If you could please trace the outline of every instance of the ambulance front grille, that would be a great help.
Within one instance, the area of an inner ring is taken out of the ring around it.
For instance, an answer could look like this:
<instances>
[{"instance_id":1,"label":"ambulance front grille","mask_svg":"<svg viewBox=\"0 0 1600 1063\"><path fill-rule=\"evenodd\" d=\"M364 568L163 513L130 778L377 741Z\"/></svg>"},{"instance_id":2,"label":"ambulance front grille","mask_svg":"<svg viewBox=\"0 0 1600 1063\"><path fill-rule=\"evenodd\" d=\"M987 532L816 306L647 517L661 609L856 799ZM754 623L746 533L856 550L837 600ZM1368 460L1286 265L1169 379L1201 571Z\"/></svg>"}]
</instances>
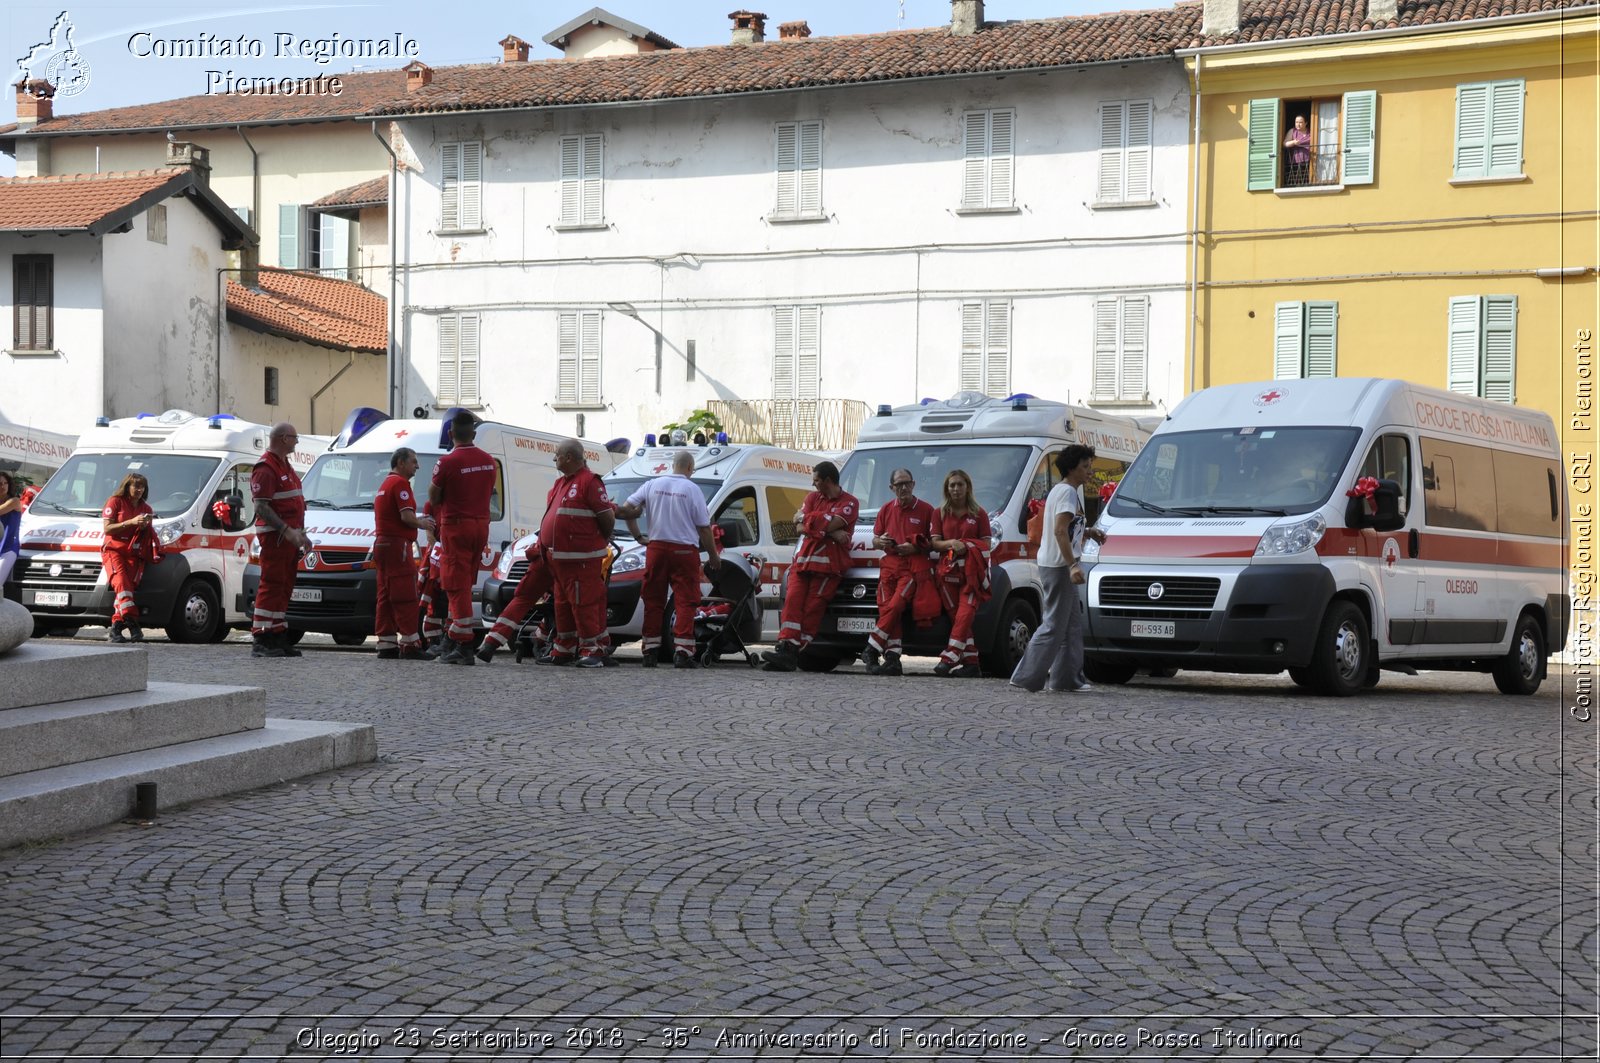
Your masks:
<instances>
[{"instance_id":1,"label":"ambulance front grille","mask_svg":"<svg viewBox=\"0 0 1600 1063\"><path fill-rule=\"evenodd\" d=\"M1141 610L1212 610L1220 587L1220 579L1212 577L1108 576L1099 581L1098 600L1101 607L1135 607ZM1150 590L1159 585L1160 593L1153 597Z\"/></svg>"},{"instance_id":2,"label":"ambulance front grille","mask_svg":"<svg viewBox=\"0 0 1600 1063\"><path fill-rule=\"evenodd\" d=\"M14 577L18 582L34 587L80 587L94 585L99 581L103 563L98 560L65 561L36 559L27 559L19 566ZM59 573L52 574L52 567L59 567Z\"/></svg>"},{"instance_id":3,"label":"ambulance front grille","mask_svg":"<svg viewBox=\"0 0 1600 1063\"><path fill-rule=\"evenodd\" d=\"M530 562L526 559L515 562L511 567L506 578L506 582L519 582L525 577L530 566Z\"/></svg>"}]
</instances>

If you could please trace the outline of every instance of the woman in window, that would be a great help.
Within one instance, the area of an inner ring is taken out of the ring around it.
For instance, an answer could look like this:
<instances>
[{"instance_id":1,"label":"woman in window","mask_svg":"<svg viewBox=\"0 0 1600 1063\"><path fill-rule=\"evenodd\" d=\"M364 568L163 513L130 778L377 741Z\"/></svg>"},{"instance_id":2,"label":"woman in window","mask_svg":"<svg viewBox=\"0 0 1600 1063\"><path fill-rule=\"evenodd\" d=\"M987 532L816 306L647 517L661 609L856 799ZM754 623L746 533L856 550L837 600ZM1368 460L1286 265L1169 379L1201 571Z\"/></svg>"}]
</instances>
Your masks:
<instances>
[{"instance_id":1,"label":"woman in window","mask_svg":"<svg viewBox=\"0 0 1600 1063\"><path fill-rule=\"evenodd\" d=\"M1307 127L1307 118L1303 115L1295 115L1293 122L1293 126L1282 143L1287 152L1287 171L1285 183L1286 187L1305 186L1308 182L1311 137Z\"/></svg>"},{"instance_id":2,"label":"woman in window","mask_svg":"<svg viewBox=\"0 0 1600 1063\"><path fill-rule=\"evenodd\" d=\"M966 678L980 676L979 659L973 633L975 615L981 605L991 597L989 563L991 525L987 513L976 503L971 479L965 471L956 468L946 475L943 485L944 502L938 513L937 533L932 539L932 546L943 554L937 567L938 584L945 609L952 619L949 640L934 670L936 675Z\"/></svg>"},{"instance_id":3,"label":"woman in window","mask_svg":"<svg viewBox=\"0 0 1600 1063\"><path fill-rule=\"evenodd\" d=\"M149 486L146 477L137 473L128 473L106 504L102 514L104 532L102 559L109 583L115 593L112 624L108 637L113 642L140 641L144 639L134 595L141 581L146 563L160 559L153 527L154 512L147 502Z\"/></svg>"},{"instance_id":4,"label":"woman in window","mask_svg":"<svg viewBox=\"0 0 1600 1063\"><path fill-rule=\"evenodd\" d=\"M0 586L9 579L19 556L20 522L23 504L17 482L11 473L0 471Z\"/></svg>"}]
</instances>

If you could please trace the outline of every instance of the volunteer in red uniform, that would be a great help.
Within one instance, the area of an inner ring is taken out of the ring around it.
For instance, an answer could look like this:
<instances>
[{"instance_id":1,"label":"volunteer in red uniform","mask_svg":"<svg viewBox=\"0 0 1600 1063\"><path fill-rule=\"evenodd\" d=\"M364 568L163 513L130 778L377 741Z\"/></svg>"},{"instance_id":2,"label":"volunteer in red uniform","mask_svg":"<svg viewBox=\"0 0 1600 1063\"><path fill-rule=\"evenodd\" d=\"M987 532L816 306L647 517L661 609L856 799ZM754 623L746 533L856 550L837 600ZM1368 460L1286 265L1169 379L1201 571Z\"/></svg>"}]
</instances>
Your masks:
<instances>
[{"instance_id":1,"label":"volunteer in red uniform","mask_svg":"<svg viewBox=\"0 0 1600 1063\"><path fill-rule=\"evenodd\" d=\"M477 653L477 659L486 664L490 663L497 652L508 647L521 626L538 602L553 591L554 572L541 534L524 553L529 564L512 597L486 635Z\"/></svg>"},{"instance_id":2,"label":"volunteer in red uniform","mask_svg":"<svg viewBox=\"0 0 1600 1063\"><path fill-rule=\"evenodd\" d=\"M798 667L800 654L814 638L829 601L849 563L851 536L859 508L856 498L841 489L837 465L826 460L814 467L813 490L806 498L794 521L801 536L790 568L777 646L764 654L766 671L795 671Z\"/></svg>"},{"instance_id":3,"label":"volunteer in red uniform","mask_svg":"<svg viewBox=\"0 0 1600 1063\"><path fill-rule=\"evenodd\" d=\"M255 508L260 574L252 619L253 657L298 657L302 654L288 643L286 613L296 576L299 554L311 545L304 528L305 503L301 480L288 461L299 438L294 426L286 422L275 425L271 431L267 450L252 472L251 487Z\"/></svg>"},{"instance_id":4,"label":"volunteer in red uniform","mask_svg":"<svg viewBox=\"0 0 1600 1063\"><path fill-rule=\"evenodd\" d=\"M423 513L434 520L434 529L427 534L424 562L417 575L419 586L419 607L422 614L422 627L421 636L424 646L432 650L435 657L445 648L444 626L447 612L445 597L439 583L443 549L437 535L438 514L434 513L432 504L424 502Z\"/></svg>"},{"instance_id":5,"label":"volunteer in red uniform","mask_svg":"<svg viewBox=\"0 0 1600 1063\"><path fill-rule=\"evenodd\" d=\"M153 528L154 512L147 502L149 481L139 473L128 473L103 508L103 533L102 560L109 584L115 593L113 620L108 637L113 642L140 641L144 640L134 596L141 581L146 563L160 559Z\"/></svg>"},{"instance_id":6,"label":"volunteer in red uniform","mask_svg":"<svg viewBox=\"0 0 1600 1063\"><path fill-rule=\"evenodd\" d=\"M475 661L471 647L474 630L472 597L481 560L487 546L491 500L497 484L497 470L492 456L475 446L476 422L470 413L461 412L450 422L454 448L436 462L429 499L441 513L439 534L443 549L440 584L448 600L449 625L447 631L450 643L438 659L450 664L473 665Z\"/></svg>"},{"instance_id":7,"label":"volunteer in red uniform","mask_svg":"<svg viewBox=\"0 0 1600 1063\"><path fill-rule=\"evenodd\" d=\"M932 564L929 554L938 514L930 504L914 496L915 481L909 469L895 469L889 478L895 499L879 509L874 526L873 547L883 551L877 595L878 621L860 658L869 674L901 675L902 633L905 613L920 590L925 594L934 590ZM938 615L937 609L926 620Z\"/></svg>"},{"instance_id":8,"label":"volunteer in red uniform","mask_svg":"<svg viewBox=\"0 0 1600 1063\"><path fill-rule=\"evenodd\" d=\"M700 599L701 549L708 553L707 569L714 574L722 565L710 524L710 516L704 493L690 480L695 468L693 452L684 449L674 456L671 474L649 480L615 511L617 516L626 520L635 539L647 545L645 577L642 589L643 610L641 646L644 666L654 668L665 622L665 607L669 584L673 594L675 610L674 637L674 667L694 669L694 611ZM641 534L636 518L648 512L651 527L648 537Z\"/></svg>"},{"instance_id":9,"label":"volunteer in red uniform","mask_svg":"<svg viewBox=\"0 0 1600 1063\"><path fill-rule=\"evenodd\" d=\"M379 659L431 660L432 655L424 650L417 629L419 610L417 576L413 555L418 530L432 531L435 526L430 516L417 516L412 481L419 464L416 452L403 446L391 455L391 473L379 487L374 502L375 528L374 558L377 584L375 622Z\"/></svg>"},{"instance_id":10,"label":"volunteer in red uniform","mask_svg":"<svg viewBox=\"0 0 1600 1063\"><path fill-rule=\"evenodd\" d=\"M587 467L583 447L577 439L566 439L558 447L555 461L561 476L549 493L546 513L541 523L539 538L552 572L555 610L555 635L551 654L537 662L559 665L576 663L579 667L603 667L609 643L606 627L606 592L604 567L615 519L615 506L608 497L600 477Z\"/></svg>"},{"instance_id":11,"label":"volunteer in red uniform","mask_svg":"<svg viewBox=\"0 0 1600 1063\"><path fill-rule=\"evenodd\" d=\"M973 631L976 612L992 595L989 572L991 524L988 515L976 502L970 477L962 470L953 470L946 476L943 486L944 501L939 513L939 523L932 546L943 554L936 570L944 606L951 619L949 642L934 670L935 675L961 678L978 677L981 673Z\"/></svg>"}]
</instances>

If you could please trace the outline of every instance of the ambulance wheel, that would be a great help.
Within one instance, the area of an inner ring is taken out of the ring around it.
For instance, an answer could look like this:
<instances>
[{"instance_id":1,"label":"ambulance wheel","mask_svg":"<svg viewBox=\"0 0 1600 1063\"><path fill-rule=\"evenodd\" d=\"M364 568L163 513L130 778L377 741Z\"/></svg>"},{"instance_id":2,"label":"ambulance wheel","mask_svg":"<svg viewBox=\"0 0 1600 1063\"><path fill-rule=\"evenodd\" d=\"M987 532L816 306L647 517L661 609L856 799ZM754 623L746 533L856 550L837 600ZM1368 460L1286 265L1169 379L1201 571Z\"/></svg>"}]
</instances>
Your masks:
<instances>
[{"instance_id":1,"label":"ambulance wheel","mask_svg":"<svg viewBox=\"0 0 1600 1063\"><path fill-rule=\"evenodd\" d=\"M1038 615L1031 603L1020 597L1013 597L1007 601L989 653L981 655L980 662L985 673L1008 678L1021 660L1034 633L1039 625Z\"/></svg>"},{"instance_id":2,"label":"ambulance wheel","mask_svg":"<svg viewBox=\"0 0 1600 1063\"><path fill-rule=\"evenodd\" d=\"M1297 686L1304 687L1311 687L1312 681L1309 669L1302 667L1291 667L1287 670L1291 679Z\"/></svg>"},{"instance_id":3,"label":"ambulance wheel","mask_svg":"<svg viewBox=\"0 0 1600 1063\"><path fill-rule=\"evenodd\" d=\"M214 643L219 643L225 641L228 637L232 629L225 623L218 623L208 641Z\"/></svg>"},{"instance_id":4,"label":"ambulance wheel","mask_svg":"<svg viewBox=\"0 0 1600 1063\"><path fill-rule=\"evenodd\" d=\"M798 659L798 667L800 671L814 673L825 673L834 671L843 659L840 655L818 651L806 651L801 653Z\"/></svg>"},{"instance_id":5,"label":"ambulance wheel","mask_svg":"<svg viewBox=\"0 0 1600 1063\"><path fill-rule=\"evenodd\" d=\"M347 647L351 647L363 645L366 640L366 635L359 633L337 633L332 636L333 640L336 645Z\"/></svg>"},{"instance_id":6,"label":"ambulance wheel","mask_svg":"<svg viewBox=\"0 0 1600 1063\"><path fill-rule=\"evenodd\" d=\"M1512 695L1531 695L1537 691L1545 675L1545 647L1542 629L1536 618L1525 613L1519 620L1507 655L1495 664L1492 673L1496 686L1502 693Z\"/></svg>"},{"instance_id":7,"label":"ambulance wheel","mask_svg":"<svg viewBox=\"0 0 1600 1063\"><path fill-rule=\"evenodd\" d=\"M1135 666L1103 662L1104 661L1086 660L1084 664L1084 673L1091 683L1106 685L1124 685L1132 679L1137 670Z\"/></svg>"},{"instance_id":8,"label":"ambulance wheel","mask_svg":"<svg viewBox=\"0 0 1600 1063\"><path fill-rule=\"evenodd\" d=\"M1362 689L1369 667L1370 644L1366 619L1357 606L1347 600L1335 600L1330 605L1317 637L1309 667L1310 686L1320 694L1341 697L1353 696Z\"/></svg>"},{"instance_id":9,"label":"ambulance wheel","mask_svg":"<svg viewBox=\"0 0 1600 1063\"><path fill-rule=\"evenodd\" d=\"M217 593L207 581L192 577L182 585L166 628L167 637L175 643L201 643L211 641L214 632L223 622Z\"/></svg>"}]
</instances>

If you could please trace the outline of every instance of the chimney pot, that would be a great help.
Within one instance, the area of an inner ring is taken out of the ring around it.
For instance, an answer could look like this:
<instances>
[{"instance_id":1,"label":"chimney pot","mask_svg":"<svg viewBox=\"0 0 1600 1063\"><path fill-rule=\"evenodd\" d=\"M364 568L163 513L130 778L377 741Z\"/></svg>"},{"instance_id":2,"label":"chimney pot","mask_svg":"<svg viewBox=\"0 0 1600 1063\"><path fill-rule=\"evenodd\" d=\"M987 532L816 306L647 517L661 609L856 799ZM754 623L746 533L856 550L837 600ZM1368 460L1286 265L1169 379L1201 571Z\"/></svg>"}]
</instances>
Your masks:
<instances>
[{"instance_id":1,"label":"chimney pot","mask_svg":"<svg viewBox=\"0 0 1600 1063\"><path fill-rule=\"evenodd\" d=\"M780 39L803 39L811 36L811 31L807 22L803 20L780 23Z\"/></svg>"},{"instance_id":2,"label":"chimney pot","mask_svg":"<svg viewBox=\"0 0 1600 1063\"><path fill-rule=\"evenodd\" d=\"M529 44L514 35L509 35L498 43L502 46L503 52L502 63L527 62L529 54Z\"/></svg>"},{"instance_id":3,"label":"chimney pot","mask_svg":"<svg viewBox=\"0 0 1600 1063\"><path fill-rule=\"evenodd\" d=\"M763 13L742 10L731 12L728 16L733 22L731 42L737 44L752 44L764 41L764 26L767 15Z\"/></svg>"},{"instance_id":4,"label":"chimney pot","mask_svg":"<svg viewBox=\"0 0 1600 1063\"><path fill-rule=\"evenodd\" d=\"M1240 0L1204 0L1202 33L1206 36L1227 36L1237 33L1240 27Z\"/></svg>"},{"instance_id":5,"label":"chimney pot","mask_svg":"<svg viewBox=\"0 0 1600 1063\"><path fill-rule=\"evenodd\" d=\"M53 117L53 97L56 91L54 86L45 79L31 79L16 85L16 108L17 122L19 126L29 126L49 120Z\"/></svg>"},{"instance_id":6,"label":"chimney pot","mask_svg":"<svg viewBox=\"0 0 1600 1063\"><path fill-rule=\"evenodd\" d=\"M209 161L209 149L191 142L168 141L165 165L172 167L187 167L193 171L197 183L203 187L208 186L211 169Z\"/></svg>"},{"instance_id":7,"label":"chimney pot","mask_svg":"<svg viewBox=\"0 0 1600 1063\"><path fill-rule=\"evenodd\" d=\"M418 60L409 64L404 68L406 72L406 92L411 93L417 91L431 84L433 76L432 68Z\"/></svg>"},{"instance_id":8,"label":"chimney pot","mask_svg":"<svg viewBox=\"0 0 1600 1063\"><path fill-rule=\"evenodd\" d=\"M982 27L985 21L983 0L952 0L952 19L950 27L950 35L961 36L975 35Z\"/></svg>"}]
</instances>

